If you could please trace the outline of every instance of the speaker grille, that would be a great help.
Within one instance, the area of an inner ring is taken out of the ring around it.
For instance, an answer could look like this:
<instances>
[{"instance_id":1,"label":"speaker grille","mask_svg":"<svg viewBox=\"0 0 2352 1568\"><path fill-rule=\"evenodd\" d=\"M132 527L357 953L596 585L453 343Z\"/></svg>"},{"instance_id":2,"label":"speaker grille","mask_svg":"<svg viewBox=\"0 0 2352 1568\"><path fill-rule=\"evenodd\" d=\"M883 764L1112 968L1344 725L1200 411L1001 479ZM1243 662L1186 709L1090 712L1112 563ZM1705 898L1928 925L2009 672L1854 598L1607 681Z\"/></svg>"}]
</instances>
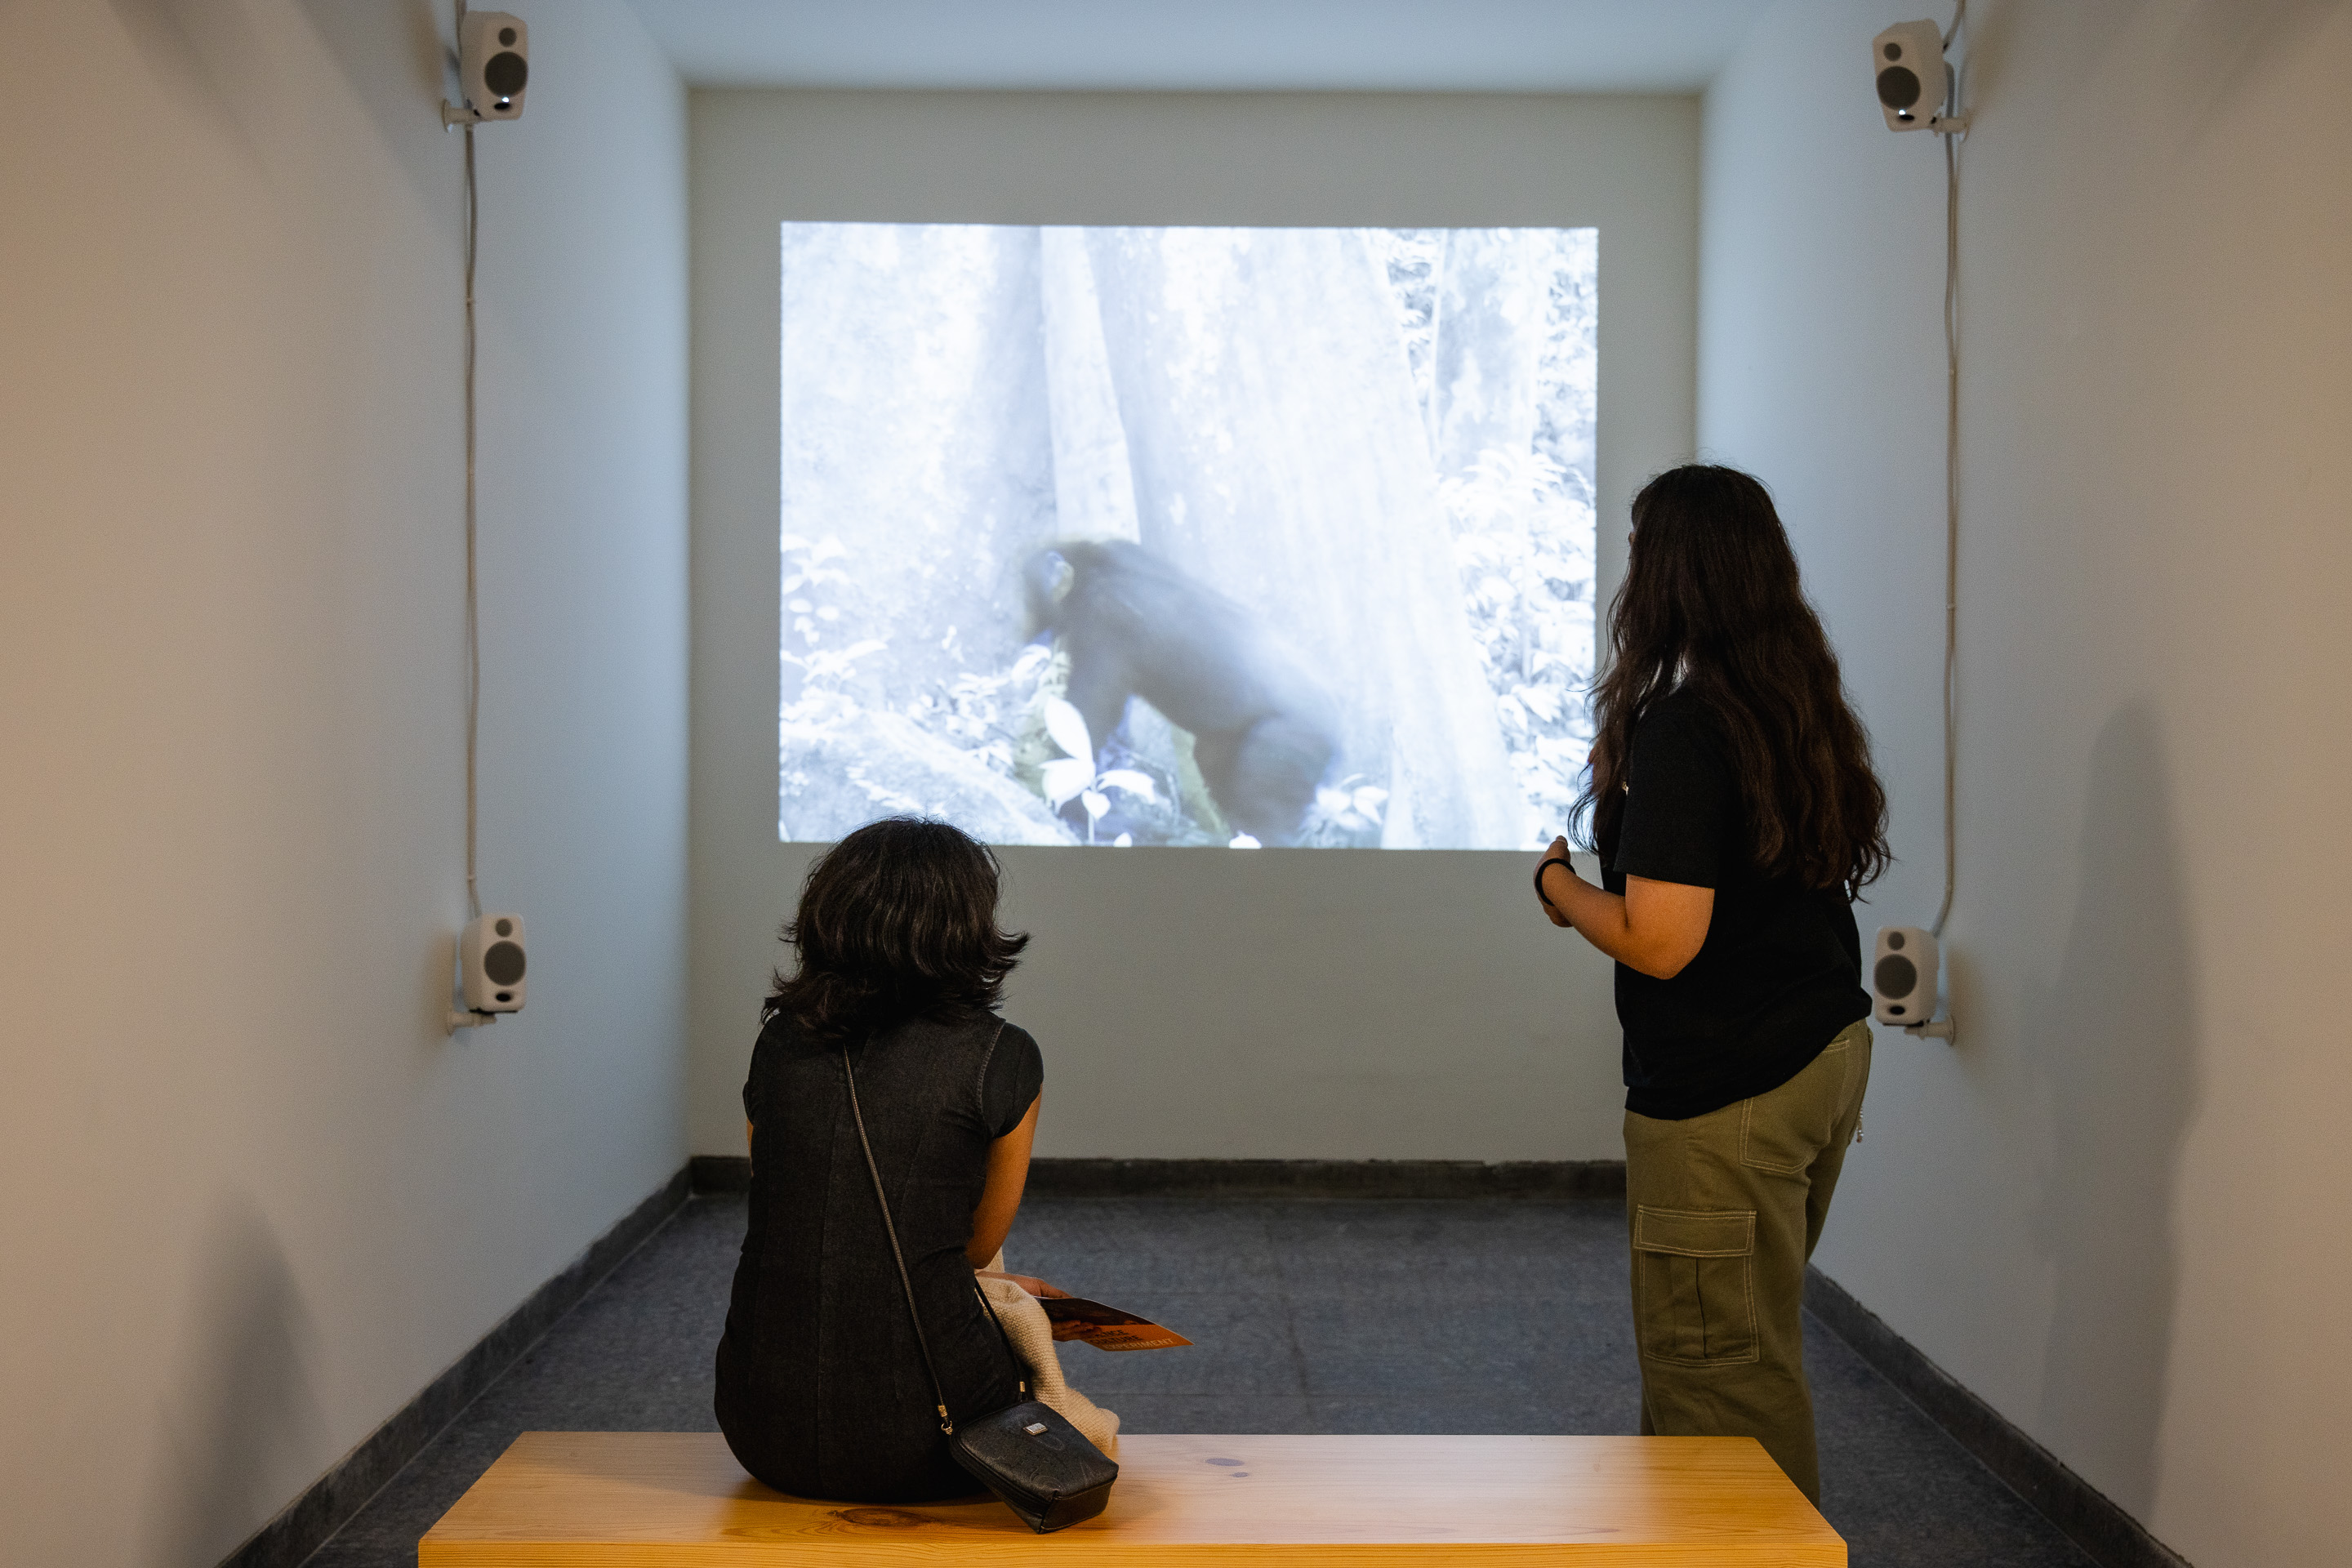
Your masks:
<instances>
[{"instance_id":1,"label":"speaker grille","mask_svg":"<svg viewBox=\"0 0 2352 1568\"><path fill-rule=\"evenodd\" d=\"M509 940L492 943L485 952L483 957L483 973L495 985L510 986L521 980L525 973L526 963L524 950L518 944Z\"/></svg>"},{"instance_id":2,"label":"speaker grille","mask_svg":"<svg viewBox=\"0 0 2352 1568\"><path fill-rule=\"evenodd\" d=\"M509 98L521 91L527 80L528 68L523 57L509 50L492 56L483 66L483 82L496 95ZM1916 98L1916 84L1915 79L1913 97ZM1885 77L1881 78L1883 98Z\"/></svg>"},{"instance_id":3,"label":"speaker grille","mask_svg":"<svg viewBox=\"0 0 2352 1568\"><path fill-rule=\"evenodd\" d=\"M1879 959L1874 970L1874 986L1881 996L1890 999L1907 998L1919 984L1918 969L1909 958L1891 953Z\"/></svg>"},{"instance_id":4,"label":"speaker grille","mask_svg":"<svg viewBox=\"0 0 2352 1568\"><path fill-rule=\"evenodd\" d=\"M1922 87L1918 77L1907 68L1897 66L1881 71L1876 78L1876 91L1880 101L1890 109L1906 110L1917 103L1921 96Z\"/></svg>"}]
</instances>

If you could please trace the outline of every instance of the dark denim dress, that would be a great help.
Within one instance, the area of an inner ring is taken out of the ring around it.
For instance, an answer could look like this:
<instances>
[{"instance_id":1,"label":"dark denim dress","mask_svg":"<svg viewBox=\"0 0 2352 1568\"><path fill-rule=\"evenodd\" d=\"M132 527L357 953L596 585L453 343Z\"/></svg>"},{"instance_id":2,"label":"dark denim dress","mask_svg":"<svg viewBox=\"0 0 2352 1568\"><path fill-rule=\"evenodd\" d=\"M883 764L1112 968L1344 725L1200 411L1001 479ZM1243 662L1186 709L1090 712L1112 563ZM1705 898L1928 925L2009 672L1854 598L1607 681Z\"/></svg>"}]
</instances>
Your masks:
<instances>
[{"instance_id":1,"label":"dark denim dress","mask_svg":"<svg viewBox=\"0 0 2352 1568\"><path fill-rule=\"evenodd\" d=\"M950 1457L851 1112L840 1050L813 1045L782 1016L771 1018L756 1044L743 1102L754 1130L749 1222L717 1362L716 1417L740 1463L762 1483L800 1497L877 1503L929 1500L973 1493L979 1487ZM1018 1399L1018 1370L979 1300L965 1252L992 1141L1017 1127L1043 1084L1040 1051L1025 1032L990 1015L953 1025L910 1020L856 1047L858 1098L950 1409L961 1420L1001 1408Z\"/></svg>"}]
</instances>

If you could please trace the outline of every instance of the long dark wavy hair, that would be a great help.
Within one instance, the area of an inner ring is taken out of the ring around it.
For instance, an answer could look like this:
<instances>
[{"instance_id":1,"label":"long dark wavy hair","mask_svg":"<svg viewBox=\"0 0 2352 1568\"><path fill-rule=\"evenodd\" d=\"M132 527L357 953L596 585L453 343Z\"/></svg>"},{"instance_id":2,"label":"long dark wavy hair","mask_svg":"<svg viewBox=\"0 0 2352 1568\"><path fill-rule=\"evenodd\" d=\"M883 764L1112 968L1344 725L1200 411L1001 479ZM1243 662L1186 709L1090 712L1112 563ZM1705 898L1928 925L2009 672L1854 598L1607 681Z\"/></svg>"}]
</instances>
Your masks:
<instances>
[{"instance_id":1,"label":"long dark wavy hair","mask_svg":"<svg viewBox=\"0 0 2352 1568\"><path fill-rule=\"evenodd\" d=\"M1633 500L1631 561L1610 612L1611 659L1595 689L1597 731L1588 787L1574 807L1578 826L1590 826L1590 845L1613 841L1624 807L1624 777L1634 728L1653 703L1677 689L1704 702L1719 722L1744 796L1754 864L1767 877L1792 876L1811 889L1841 889L1851 898L1888 868L1885 795L1872 765L1867 733L1846 699L1836 656L1801 587L1794 553L1767 489L1751 475L1721 466L1688 465L1658 475Z\"/></svg>"},{"instance_id":2,"label":"long dark wavy hair","mask_svg":"<svg viewBox=\"0 0 2352 1568\"><path fill-rule=\"evenodd\" d=\"M817 860L808 873L795 915L781 934L799 957L795 973L776 972L763 1017L787 1014L805 1037L824 1045L845 1045L916 1016L950 1023L992 1009L1030 937L1000 930L996 921L1001 867L991 850L947 822L898 816L868 824L849 834Z\"/></svg>"}]
</instances>

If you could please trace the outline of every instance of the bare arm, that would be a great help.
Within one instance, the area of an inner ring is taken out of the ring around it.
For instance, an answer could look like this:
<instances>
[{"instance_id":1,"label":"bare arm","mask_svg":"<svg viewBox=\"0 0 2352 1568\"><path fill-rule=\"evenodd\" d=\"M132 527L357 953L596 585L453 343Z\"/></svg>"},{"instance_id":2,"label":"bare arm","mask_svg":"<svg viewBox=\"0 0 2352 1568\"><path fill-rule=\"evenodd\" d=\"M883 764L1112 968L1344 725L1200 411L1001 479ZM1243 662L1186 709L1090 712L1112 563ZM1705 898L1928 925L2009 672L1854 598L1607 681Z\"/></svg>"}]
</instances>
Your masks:
<instances>
[{"instance_id":1,"label":"bare arm","mask_svg":"<svg viewBox=\"0 0 2352 1568\"><path fill-rule=\"evenodd\" d=\"M986 1267L1000 1252L1015 1215L1024 1189L1043 1096L1038 1097L1017 1127L992 1145L982 1200L974 1212L972 1236L965 1249L967 1258L981 1277L1009 1279L1031 1296L1042 1298L1065 1297L1070 1293L1037 1277L990 1270ZM1076 1338L1085 1326L1075 1322L1055 1322L1052 1329L1055 1340Z\"/></svg>"},{"instance_id":2,"label":"bare arm","mask_svg":"<svg viewBox=\"0 0 2352 1568\"><path fill-rule=\"evenodd\" d=\"M1710 924L1715 889L1629 876L1625 895L1612 894L1585 881L1566 863L1543 867L1542 892L1549 901L1545 912L1554 924L1572 928L1607 956L1654 979L1671 978L1689 963L1703 945ZM1546 856L1565 858L1570 850L1564 837L1556 839Z\"/></svg>"},{"instance_id":3,"label":"bare arm","mask_svg":"<svg viewBox=\"0 0 2352 1568\"><path fill-rule=\"evenodd\" d=\"M982 1194L972 1216L972 1230L964 1251L974 1270L984 1269L1003 1246L1018 1210L1024 1185L1043 1095L1033 1102L1019 1124L991 1145Z\"/></svg>"}]
</instances>

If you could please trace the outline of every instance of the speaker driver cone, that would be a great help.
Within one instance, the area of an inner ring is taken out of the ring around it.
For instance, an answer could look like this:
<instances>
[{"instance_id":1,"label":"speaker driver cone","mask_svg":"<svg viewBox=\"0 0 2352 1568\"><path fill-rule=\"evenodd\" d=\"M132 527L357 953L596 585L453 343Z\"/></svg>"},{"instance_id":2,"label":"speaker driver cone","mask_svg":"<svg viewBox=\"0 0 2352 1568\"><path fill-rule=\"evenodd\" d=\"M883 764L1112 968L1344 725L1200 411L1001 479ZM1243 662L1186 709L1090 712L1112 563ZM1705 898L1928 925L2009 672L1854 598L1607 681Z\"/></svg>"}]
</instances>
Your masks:
<instances>
[{"instance_id":1,"label":"speaker driver cone","mask_svg":"<svg viewBox=\"0 0 2352 1568\"><path fill-rule=\"evenodd\" d=\"M482 973L496 985L511 986L522 979L526 966L525 950L512 941L501 941L492 944L483 952Z\"/></svg>"},{"instance_id":2,"label":"speaker driver cone","mask_svg":"<svg viewBox=\"0 0 2352 1568\"><path fill-rule=\"evenodd\" d=\"M521 91L526 83L528 72L527 63L523 57L510 50L494 55L483 66L483 82L492 92L503 98L509 98ZM1914 97L1917 96L1915 79ZM1882 98L1885 91L1882 76Z\"/></svg>"},{"instance_id":3,"label":"speaker driver cone","mask_svg":"<svg viewBox=\"0 0 2352 1568\"><path fill-rule=\"evenodd\" d=\"M1910 958L1890 953L1878 960L1874 971L1874 984L1879 995L1892 999L1908 996L1918 984L1918 971Z\"/></svg>"}]
</instances>

